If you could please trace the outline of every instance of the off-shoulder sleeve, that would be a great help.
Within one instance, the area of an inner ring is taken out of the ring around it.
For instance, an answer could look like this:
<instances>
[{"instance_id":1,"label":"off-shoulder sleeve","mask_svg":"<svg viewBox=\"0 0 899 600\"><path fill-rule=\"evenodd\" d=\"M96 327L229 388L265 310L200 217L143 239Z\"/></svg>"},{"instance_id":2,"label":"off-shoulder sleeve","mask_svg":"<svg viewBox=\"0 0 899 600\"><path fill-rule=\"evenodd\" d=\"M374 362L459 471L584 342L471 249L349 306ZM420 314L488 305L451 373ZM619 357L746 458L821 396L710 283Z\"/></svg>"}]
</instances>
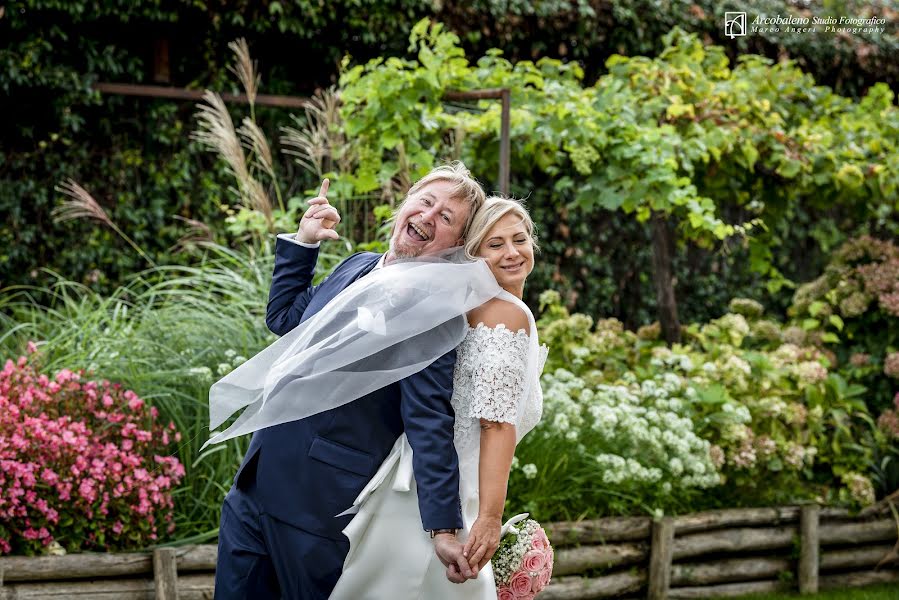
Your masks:
<instances>
[{"instance_id":1,"label":"off-shoulder sleeve","mask_svg":"<svg viewBox=\"0 0 899 600\"><path fill-rule=\"evenodd\" d=\"M495 328L480 325L471 332L474 352L466 353L466 360L471 360L472 385L473 389L465 416L497 422L516 423L517 414L525 391L528 336L524 330L513 332L500 325Z\"/></svg>"}]
</instances>

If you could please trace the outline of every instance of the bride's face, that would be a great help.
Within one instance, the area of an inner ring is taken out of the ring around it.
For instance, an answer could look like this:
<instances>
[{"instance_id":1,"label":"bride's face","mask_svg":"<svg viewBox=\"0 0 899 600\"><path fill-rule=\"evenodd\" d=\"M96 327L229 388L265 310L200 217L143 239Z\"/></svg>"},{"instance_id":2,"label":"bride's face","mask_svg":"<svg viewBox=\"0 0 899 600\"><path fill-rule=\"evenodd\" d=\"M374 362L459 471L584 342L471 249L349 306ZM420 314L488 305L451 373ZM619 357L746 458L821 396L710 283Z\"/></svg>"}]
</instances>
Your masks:
<instances>
[{"instance_id":1,"label":"bride's face","mask_svg":"<svg viewBox=\"0 0 899 600\"><path fill-rule=\"evenodd\" d=\"M510 213L503 217L490 229L478 248L477 255L485 259L499 284L507 290L523 288L525 280L534 267L534 251L531 238L520 216Z\"/></svg>"}]
</instances>

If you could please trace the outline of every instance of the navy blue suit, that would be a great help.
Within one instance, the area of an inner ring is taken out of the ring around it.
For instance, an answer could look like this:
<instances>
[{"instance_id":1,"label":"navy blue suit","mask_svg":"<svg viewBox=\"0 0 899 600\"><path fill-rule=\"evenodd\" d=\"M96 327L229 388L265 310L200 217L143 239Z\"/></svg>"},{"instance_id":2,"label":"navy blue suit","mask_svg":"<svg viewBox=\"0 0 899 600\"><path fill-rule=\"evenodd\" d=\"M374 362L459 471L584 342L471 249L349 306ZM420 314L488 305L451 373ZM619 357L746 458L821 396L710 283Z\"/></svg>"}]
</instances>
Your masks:
<instances>
[{"instance_id":1,"label":"navy blue suit","mask_svg":"<svg viewBox=\"0 0 899 600\"><path fill-rule=\"evenodd\" d=\"M461 528L458 461L453 442L454 415L450 402L455 351L451 351L420 372L340 407L300 420L256 431L222 509L215 598L278 597L312 599L327 598L339 577L349 545L342 531L352 517L335 517L351 506L360 491L373 476L399 436L405 432L411 446L423 529ZM311 285L319 251L278 238L273 278L265 322L275 334L283 335L318 312L343 289L372 270L382 255L364 252L347 258L318 286Z\"/></svg>"}]
</instances>

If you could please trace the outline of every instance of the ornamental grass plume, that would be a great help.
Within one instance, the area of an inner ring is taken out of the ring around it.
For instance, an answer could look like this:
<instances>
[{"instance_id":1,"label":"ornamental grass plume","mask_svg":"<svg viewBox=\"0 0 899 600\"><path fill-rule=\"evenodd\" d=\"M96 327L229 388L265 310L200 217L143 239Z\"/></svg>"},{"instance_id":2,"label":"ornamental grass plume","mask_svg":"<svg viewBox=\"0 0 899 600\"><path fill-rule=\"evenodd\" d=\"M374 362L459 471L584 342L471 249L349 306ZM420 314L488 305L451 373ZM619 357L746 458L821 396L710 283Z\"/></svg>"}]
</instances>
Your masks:
<instances>
[{"instance_id":1,"label":"ornamental grass plume","mask_svg":"<svg viewBox=\"0 0 899 600\"><path fill-rule=\"evenodd\" d=\"M230 174L234 177L238 185L238 194L242 203L249 208L262 212L270 223L272 211L272 204L262 185L251 176L239 137L227 108L219 95L208 90L203 95L204 103L198 105L199 110L197 114L198 128L190 136L205 146L209 151L214 152L224 161Z\"/></svg>"},{"instance_id":2,"label":"ornamental grass plume","mask_svg":"<svg viewBox=\"0 0 899 600\"><path fill-rule=\"evenodd\" d=\"M31 554L43 552L55 541L69 551L90 549L103 550L141 547L156 541L161 533L171 533L174 528L172 491L186 473L178 459L168 454L170 444L181 439L172 422L167 427L159 423L156 407L149 407L132 391L106 381L83 381L83 373L62 369L52 379L38 371L34 364L36 345L28 343L30 355L7 361L0 374L0 554L17 553Z\"/></svg>"},{"instance_id":3,"label":"ornamental grass plume","mask_svg":"<svg viewBox=\"0 0 899 600\"><path fill-rule=\"evenodd\" d=\"M305 109L306 120L301 123L299 119L293 118L299 127L282 126L280 140L284 153L295 157L295 162L309 172L320 178L327 172L335 169L339 172L349 172L353 170L354 156L351 146L345 136L340 113L340 102L336 91L333 87L325 90L318 90L306 104Z\"/></svg>"},{"instance_id":4,"label":"ornamental grass plume","mask_svg":"<svg viewBox=\"0 0 899 600\"><path fill-rule=\"evenodd\" d=\"M70 197L53 210L51 214L55 223L60 223L72 220L87 219L98 221L111 229L121 237L145 260L151 265L155 267L156 263L126 234L119 228L89 192L72 179L68 179L55 186L55 190Z\"/></svg>"},{"instance_id":5,"label":"ornamental grass plume","mask_svg":"<svg viewBox=\"0 0 899 600\"><path fill-rule=\"evenodd\" d=\"M244 88L249 105L253 108L261 79L257 69L257 63L251 59L248 44L245 38L239 38L227 44L234 54L236 59L235 64L228 66L228 70L236 75Z\"/></svg>"}]
</instances>

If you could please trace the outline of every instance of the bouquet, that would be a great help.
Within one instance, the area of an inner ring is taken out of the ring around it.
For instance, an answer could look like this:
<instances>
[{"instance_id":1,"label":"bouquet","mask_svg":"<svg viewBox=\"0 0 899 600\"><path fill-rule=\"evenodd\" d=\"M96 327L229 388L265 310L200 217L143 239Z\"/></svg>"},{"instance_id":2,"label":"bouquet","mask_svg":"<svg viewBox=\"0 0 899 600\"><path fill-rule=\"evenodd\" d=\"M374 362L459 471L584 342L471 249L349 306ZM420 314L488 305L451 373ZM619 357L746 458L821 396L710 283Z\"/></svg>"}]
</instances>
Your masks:
<instances>
[{"instance_id":1,"label":"bouquet","mask_svg":"<svg viewBox=\"0 0 899 600\"><path fill-rule=\"evenodd\" d=\"M531 600L547 586L551 578L554 558L553 550L543 528L525 513L509 520L504 526L500 545L492 560L496 583L498 600Z\"/></svg>"}]
</instances>

